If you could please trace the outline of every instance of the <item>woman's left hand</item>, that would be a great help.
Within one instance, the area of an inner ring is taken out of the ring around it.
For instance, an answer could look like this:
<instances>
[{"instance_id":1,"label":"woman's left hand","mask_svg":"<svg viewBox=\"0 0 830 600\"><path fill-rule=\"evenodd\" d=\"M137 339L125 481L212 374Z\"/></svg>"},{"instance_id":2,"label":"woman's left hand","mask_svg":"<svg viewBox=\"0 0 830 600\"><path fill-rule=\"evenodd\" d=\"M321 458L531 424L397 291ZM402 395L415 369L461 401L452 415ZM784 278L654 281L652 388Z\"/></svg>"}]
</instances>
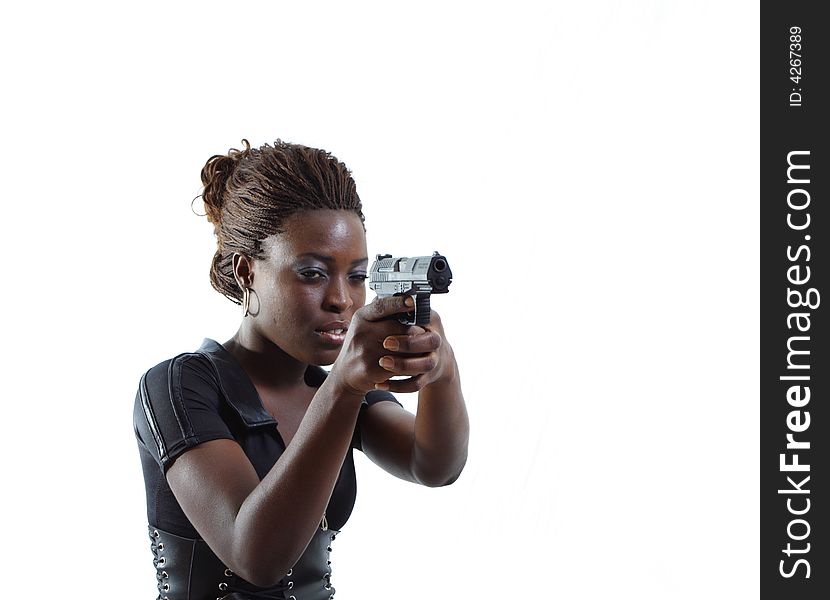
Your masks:
<instances>
[{"instance_id":1,"label":"woman's left hand","mask_svg":"<svg viewBox=\"0 0 830 600\"><path fill-rule=\"evenodd\" d=\"M389 376L411 376L407 379L397 380L388 380L375 386L378 389L401 393L415 392L429 385L433 385L452 381L458 371L453 351L446 339L440 316L432 309L430 317L430 323L424 326L410 326L405 335L394 335L386 337L383 341L383 346L387 352L380 358L379 365L389 372ZM417 362L409 360L410 366L413 362L418 366L402 371L400 358L420 358Z\"/></svg>"}]
</instances>

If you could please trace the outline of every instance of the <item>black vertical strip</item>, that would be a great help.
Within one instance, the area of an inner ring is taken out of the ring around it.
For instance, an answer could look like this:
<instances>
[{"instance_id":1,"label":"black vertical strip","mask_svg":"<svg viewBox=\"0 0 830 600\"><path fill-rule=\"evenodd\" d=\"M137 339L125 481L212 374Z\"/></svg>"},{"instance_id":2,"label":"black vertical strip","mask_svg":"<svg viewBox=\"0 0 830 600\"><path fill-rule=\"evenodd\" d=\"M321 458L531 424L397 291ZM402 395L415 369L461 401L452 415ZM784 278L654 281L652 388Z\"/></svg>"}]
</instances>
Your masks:
<instances>
[{"instance_id":1,"label":"black vertical strip","mask_svg":"<svg viewBox=\"0 0 830 600\"><path fill-rule=\"evenodd\" d=\"M830 449L830 369L826 351L830 338L827 315L830 308L830 290L827 286L829 265L830 210L828 131L830 100L828 95L830 23L818 13L826 8L822 2L787 2L782 0L762 4L761 23L761 516L761 598L797 600L826 599L830 593L830 545L828 493Z\"/></svg>"}]
</instances>

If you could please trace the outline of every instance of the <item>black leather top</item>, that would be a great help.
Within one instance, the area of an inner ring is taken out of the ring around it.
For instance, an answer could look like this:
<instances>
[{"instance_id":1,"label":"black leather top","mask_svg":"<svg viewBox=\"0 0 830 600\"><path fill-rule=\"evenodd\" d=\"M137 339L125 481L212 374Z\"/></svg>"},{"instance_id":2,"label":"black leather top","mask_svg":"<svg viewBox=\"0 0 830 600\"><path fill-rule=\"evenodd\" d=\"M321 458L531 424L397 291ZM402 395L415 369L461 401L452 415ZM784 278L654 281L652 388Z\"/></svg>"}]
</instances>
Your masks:
<instances>
[{"instance_id":1,"label":"black leather top","mask_svg":"<svg viewBox=\"0 0 830 600\"><path fill-rule=\"evenodd\" d=\"M158 562L159 598L173 600L213 600L232 593L244 593L248 596L227 596L227 600L249 598L321 599L330 597L328 554L333 537L346 523L354 505L356 484L352 451L347 453L326 511L329 531L319 530L294 568L291 579L284 579L276 588L265 590L253 586L236 577L224 578L225 569L186 517L166 481L165 471L181 454L205 441L222 438L236 440L262 479L286 449L274 419L265 409L253 384L236 360L217 342L207 338L196 352L182 354L157 365L142 375L135 401L134 424L144 475L154 562ZM375 391L367 394L357 421L352 448L361 449L360 426L367 407L379 401L398 401L388 392ZM306 383L319 388L327 374L321 367L310 366L306 373ZM220 583L226 583L228 588L219 590Z\"/></svg>"}]
</instances>

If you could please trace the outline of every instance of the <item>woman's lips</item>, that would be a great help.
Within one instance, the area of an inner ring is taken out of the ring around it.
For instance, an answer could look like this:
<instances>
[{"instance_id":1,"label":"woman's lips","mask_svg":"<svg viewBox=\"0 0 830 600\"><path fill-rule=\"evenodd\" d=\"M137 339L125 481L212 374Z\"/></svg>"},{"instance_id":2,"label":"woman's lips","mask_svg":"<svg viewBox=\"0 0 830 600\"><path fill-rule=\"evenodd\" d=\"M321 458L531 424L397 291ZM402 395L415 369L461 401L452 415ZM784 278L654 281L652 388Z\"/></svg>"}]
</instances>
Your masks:
<instances>
[{"instance_id":1,"label":"woman's lips","mask_svg":"<svg viewBox=\"0 0 830 600\"><path fill-rule=\"evenodd\" d=\"M348 327L346 322L335 322L329 323L314 331L324 340L329 343L341 346L345 338Z\"/></svg>"},{"instance_id":2,"label":"woman's lips","mask_svg":"<svg viewBox=\"0 0 830 600\"><path fill-rule=\"evenodd\" d=\"M345 339L345 333L336 333L325 331L318 331L314 333L316 333L325 341L334 344L341 345Z\"/></svg>"}]
</instances>

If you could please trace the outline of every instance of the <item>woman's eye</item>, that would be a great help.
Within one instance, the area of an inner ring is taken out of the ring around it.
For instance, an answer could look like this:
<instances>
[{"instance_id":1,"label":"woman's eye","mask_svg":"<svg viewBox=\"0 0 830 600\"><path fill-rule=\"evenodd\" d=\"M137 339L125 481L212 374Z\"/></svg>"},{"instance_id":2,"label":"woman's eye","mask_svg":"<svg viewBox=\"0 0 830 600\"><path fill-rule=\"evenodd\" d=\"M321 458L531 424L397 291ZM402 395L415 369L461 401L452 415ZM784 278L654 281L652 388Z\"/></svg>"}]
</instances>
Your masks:
<instances>
[{"instance_id":1,"label":"woman's eye","mask_svg":"<svg viewBox=\"0 0 830 600\"><path fill-rule=\"evenodd\" d=\"M355 273L349 276L352 280L362 282L368 279L368 277L366 273Z\"/></svg>"},{"instance_id":2,"label":"woman's eye","mask_svg":"<svg viewBox=\"0 0 830 600\"><path fill-rule=\"evenodd\" d=\"M301 271L300 274L303 278L310 279L316 279L324 277L324 273L318 270L307 270L305 271Z\"/></svg>"}]
</instances>

